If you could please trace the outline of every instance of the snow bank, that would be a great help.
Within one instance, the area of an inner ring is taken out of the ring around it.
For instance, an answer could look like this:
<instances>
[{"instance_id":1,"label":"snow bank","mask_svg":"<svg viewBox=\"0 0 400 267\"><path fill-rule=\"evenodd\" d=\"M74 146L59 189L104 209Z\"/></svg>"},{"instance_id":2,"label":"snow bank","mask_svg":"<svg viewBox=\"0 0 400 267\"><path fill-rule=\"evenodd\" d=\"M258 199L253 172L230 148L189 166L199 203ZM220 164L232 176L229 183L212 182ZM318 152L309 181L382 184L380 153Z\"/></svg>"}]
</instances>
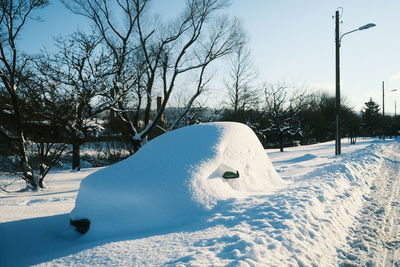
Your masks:
<instances>
[{"instance_id":1,"label":"snow bank","mask_svg":"<svg viewBox=\"0 0 400 267\"><path fill-rule=\"evenodd\" d=\"M165 134L153 140L137 153L130 158L97 172L87 177L82 181L75 205L70 215L71 220L87 219L91 222L88 236L104 235L111 235L160 229L166 225L171 226L188 222L210 210L221 200L246 196L250 194L269 192L282 185L282 181L276 172L258 139L251 129L241 123L218 123L202 124L183 128ZM223 174L228 171L239 172L240 177L236 179L223 179Z\"/></svg>"},{"instance_id":2,"label":"snow bank","mask_svg":"<svg viewBox=\"0 0 400 267\"><path fill-rule=\"evenodd\" d=\"M377 186L384 185L394 177L397 177L398 169L399 143L378 143L353 152L338 156L325 158L329 160L321 164L321 159L317 160L317 154L313 160L318 167L304 175L294 176L293 181L287 188L272 196L259 208L266 210L271 209L270 215L265 216L272 227L267 226L256 234L258 238L264 237L268 242L275 245L272 250L266 250L264 246L257 246L255 250L258 254L265 255L264 259L257 260L256 263L266 263L272 266L276 265L289 266L365 266L371 260L380 260L380 254L372 252L372 248L367 248L365 254L370 254L357 263L352 261L360 258L360 252L355 249L361 242L358 234L355 242L349 242L349 231L358 226L354 223L360 223L362 231L369 231L369 239L373 236L366 220L362 217L364 204L373 202L371 196L381 195L381 198L387 198L392 192L380 190L378 195L373 193ZM304 157L293 158L292 162L299 164L299 160L314 158L304 153ZM374 212L380 212L378 203L373 203ZM307 160L302 163L307 169ZM253 231L247 234L254 237ZM290 167L296 168L295 164Z\"/></svg>"}]
</instances>

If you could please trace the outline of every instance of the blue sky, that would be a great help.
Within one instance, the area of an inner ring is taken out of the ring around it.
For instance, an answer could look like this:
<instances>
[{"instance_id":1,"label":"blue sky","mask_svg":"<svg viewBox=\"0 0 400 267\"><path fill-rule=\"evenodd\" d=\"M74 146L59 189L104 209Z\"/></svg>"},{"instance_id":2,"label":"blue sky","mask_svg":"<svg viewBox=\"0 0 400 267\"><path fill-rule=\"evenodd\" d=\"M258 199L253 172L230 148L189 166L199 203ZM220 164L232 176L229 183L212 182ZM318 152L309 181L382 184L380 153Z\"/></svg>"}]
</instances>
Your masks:
<instances>
[{"instance_id":1,"label":"blue sky","mask_svg":"<svg viewBox=\"0 0 400 267\"><path fill-rule=\"evenodd\" d=\"M381 104L382 100L382 81L385 81L386 92L385 107L386 112L394 113L394 100L400 108L400 92L390 92L391 89L400 88L400 39L398 33L400 25L400 1L396 0L341 0L232 0L232 6L225 11L240 18L250 39L250 45L261 80L269 82L281 81L305 83L313 90L324 89L334 94L335 64L334 21L332 17L339 6L345 10L342 17L341 32L346 32L368 23L376 23L376 27L363 31L359 31L346 36L342 39L341 56L341 70L342 94L355 109L359 110L370 97ZM89 28L86 20L66 10L58 0L50 0L51 4L39 12L44 22L31 22L23 33L20 44L27 51L36 52L45 47L51 49L53 42L52 38L58 34L64 35L71 33L79 27L85 29ZM179 12L184 0L154 0L154 9L157 13L173 16Z\"/></svg>"}]
</instances>

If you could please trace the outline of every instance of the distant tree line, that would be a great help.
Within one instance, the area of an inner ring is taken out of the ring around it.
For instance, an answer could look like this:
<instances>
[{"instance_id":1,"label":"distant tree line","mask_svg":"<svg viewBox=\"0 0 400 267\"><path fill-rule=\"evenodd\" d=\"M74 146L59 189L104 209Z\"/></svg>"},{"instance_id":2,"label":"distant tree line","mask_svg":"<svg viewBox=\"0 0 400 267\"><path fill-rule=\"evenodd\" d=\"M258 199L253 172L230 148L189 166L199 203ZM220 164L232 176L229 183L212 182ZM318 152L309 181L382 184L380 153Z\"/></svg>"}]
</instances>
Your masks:
<instances>
[{"instance_id":1,"label":"distant tree line","mask_svg":"<svg viewBox=\"0 0 400 267\"><path fill-rule=\"evenodd\" d=\"M152 16L150 0L111 1L107 0L64 0L64 6L77 15L85 17L92 27L90 32L78 31L68 36L60 36L56 38L54 51L33 55L23 52L17 44L27 23L35 19L35 11L48 5L48 0L0 0L0 164L3 171L14 172L26 181L27 186L35 189L45 187L44 179L51 168L66 155L71 155L72 169L77 170L81 168L81 148L87 141L120 141L125 143L129 155L135 153L150 139L165 132L184 126L201 122L224 120L246 123L253 129L266 147L285 147L297 142L304 144L327 141L334 139L335 99L326 93L308 93L305 87L283 83L260 83L252 61L245 34L238 20L222 13L229 4L229 0L187 0L183 12L169 24ZM343 137L372 136L397 133L398 119L387 116L384 121L379 114L379 107L371 99L360 114L344 104L342 108L343 120ZM201 100L213 86L213 79L221 66L225 67L224 78L226 98L217 108L211 109Z\"/></svg>"},{"instance_id":2,"label":"distant tree line","mask_svg":"<svg viewBox=\"0 0 400 267\"><path fill-rule=\"evenodd\" d=\"M336 118L335 97L323 91L319 93L307 93L300 88L292 88L292 90L285 84L279 83L265 86L258 99L264 99L256 105L245 110L236 110L232 107L224 110L222 114L222 120L229 120L236 121L248 124L255 132L266 148L278 147L282 152L285 147L302 144L303 145L329 141L335 139ZM377 103L371 99L366 103L360 112L356 111L348 105L344 99L342 99L341 114L341 138L348 137L352 144L356 143L358 137L376 137L383 138L384 136L395 137L399 136L400 124L400 117L389 115L383 116Z\"/></svg>"}]
</instances>

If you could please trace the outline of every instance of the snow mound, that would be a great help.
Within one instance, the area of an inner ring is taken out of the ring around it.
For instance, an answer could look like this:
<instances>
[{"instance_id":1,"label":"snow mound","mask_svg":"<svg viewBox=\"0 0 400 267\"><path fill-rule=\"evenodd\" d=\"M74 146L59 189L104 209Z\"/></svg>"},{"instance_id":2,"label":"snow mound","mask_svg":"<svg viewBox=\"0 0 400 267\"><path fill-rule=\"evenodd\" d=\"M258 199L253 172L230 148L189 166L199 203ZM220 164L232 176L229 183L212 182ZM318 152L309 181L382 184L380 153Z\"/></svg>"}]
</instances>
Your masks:
<instances>
[{"instance_id":1,"label":"snow mound","mask_svg":"<svg viewBox=\"0 0 400 267\"><path fill-rule=\"evenodd\" d=\"M210 210L221 200L244 197L254 194L270 192L280 186L283 182L277 173L254 132L244 124L226 122L192 125L165 134L151 141L136 154L125 160L96 172L82 180L74 208L70 215L71 222L86 219L90 221L90 228L87 235L92 236L142 232L152 230L162 229L166 226L172 226L193 221ZM238 178L228 179L222 178L227 171L240 174Z\"/></svg>"}]
</instances>

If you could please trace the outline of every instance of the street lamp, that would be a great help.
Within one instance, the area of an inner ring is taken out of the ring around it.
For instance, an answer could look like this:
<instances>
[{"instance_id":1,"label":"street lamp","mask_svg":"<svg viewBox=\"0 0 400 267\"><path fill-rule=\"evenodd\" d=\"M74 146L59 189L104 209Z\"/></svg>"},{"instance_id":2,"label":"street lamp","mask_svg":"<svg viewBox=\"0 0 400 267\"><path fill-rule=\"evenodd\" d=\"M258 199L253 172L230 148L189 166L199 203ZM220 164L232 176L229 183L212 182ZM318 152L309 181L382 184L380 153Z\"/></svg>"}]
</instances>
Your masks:
<instances>
[{"instance_id":1,"label":"street lamp","mask_svg":"<svg viewBox=\"0 0 400 267\"><path fill-rule=\"evenodd\" d=\"M396 100L394 101L395 107L395 111L394 115L396 118L397 114L396 111L397 113L397 109ZM399 90L398 89L393 89L390 91L394 92Z\"/></svg>"},{"instance_id":2,"label":"street lamp","mask_svg":"<svg viewBox=\"0 0 400 267\"><path fill-rule=\"evenodd\" d=\"M336 53L336 128L335 151L335 155L341 155L340 127L340 90L340 53L341 39L346 35L354 32L364 30L376 26L375 24L371 23L367 24L356 29L345 33L340 36L339 25L339 21L340 17L337 9L335 16L335 31Z\"/></svg>"},{"instance_id":3,"label":"street lamp","mask_svg":"<svg viewBox=\"0 0 400 267\"><path fill-rule=\"evenodd\" d=\"M384 81L382 81L382 112L383 118L382 123L383 127L382 132L383 136L383 140L385 140L385 109L385 94L384 85ZM391 89L393 90L389 90L392 92L398 91L398 89ZM395 102L395 118L396 116L396 100Z\"/></svg>"}]
</instances>

